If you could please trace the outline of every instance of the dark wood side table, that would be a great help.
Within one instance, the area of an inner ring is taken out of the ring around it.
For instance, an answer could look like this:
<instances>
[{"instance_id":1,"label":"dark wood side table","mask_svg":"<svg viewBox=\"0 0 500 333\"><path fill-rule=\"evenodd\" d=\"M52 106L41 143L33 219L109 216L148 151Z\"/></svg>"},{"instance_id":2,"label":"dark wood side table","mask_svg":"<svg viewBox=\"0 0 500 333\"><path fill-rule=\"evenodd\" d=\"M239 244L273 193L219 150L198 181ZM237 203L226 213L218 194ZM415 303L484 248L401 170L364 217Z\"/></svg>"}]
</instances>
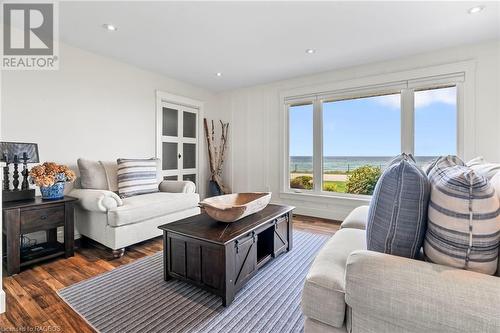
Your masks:
<instances>
[{"instance_id":1,"label":"dark wood side table","mask_svg":"<svg viewBox=\"0 0 500 333\"><path fill-rule=\"evenodd\" d=\"M2 232L4 239L4 256L6 253L6 268L8 275L18 274L22 267L30 265L49 259L64 255L67 258L74 255L74 204L78 199L66 196L62 199L56 200L42 200L41 197L37 197L33 200L9 202L4 202L2 210L3 216L3 223ZM25 248L21 250L21 235L45 230L47 239L45 243L38 244ZM64 244L57 241L57 227L64 227Z\"/></svg>"}]
</instances>

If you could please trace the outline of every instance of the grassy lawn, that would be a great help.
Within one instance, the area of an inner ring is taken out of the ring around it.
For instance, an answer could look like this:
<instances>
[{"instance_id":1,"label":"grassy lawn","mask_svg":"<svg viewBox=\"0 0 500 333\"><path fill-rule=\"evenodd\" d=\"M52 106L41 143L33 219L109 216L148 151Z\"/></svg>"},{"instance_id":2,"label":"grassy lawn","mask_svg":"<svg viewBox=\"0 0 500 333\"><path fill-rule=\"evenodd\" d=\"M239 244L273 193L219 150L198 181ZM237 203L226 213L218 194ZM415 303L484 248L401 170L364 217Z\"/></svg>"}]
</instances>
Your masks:
<instances>
[{"instance_id":1,"label":"grassy lawn","mask_svg":"<svg viewBox=\"0 0 500 333\"><path fill-rule=\"evenodd\" d=\"M324 181L323 184L323 190L327 191L345 193L346 191L346 182L344 181Z\"/></svg>"},{"instance_id":2,"label":"grassy lawn","mask_svg":"<svg viewBox=\"0 0 500 333\"><path fill-rule=\"evenodd\" d=\"M323 181L323 190L325 191L342 193L346 193L347 174L325 174ZM309 190L313 188L312 178L312 174L292 174L291 177L290 187L300 189L309 189Z\"/></svg>"},{"instance_id":3,"label":"grassy lawn","mask_svg":"<svg viewBox=\"0 0 500 333\"><path fill-rule=\"evenodd\" d=\"M350 179L352 181L350 193L359 194L372 195L374 187L381 173L381 169L378 167L374 167L367 165L358 168L350 172L332 171L324 172L321 178L323 179L323 191L342 193L347 193L347 183ZM311 171L305 171L301 173L297 172L290 172L290 188L295 189L299 189L312 190L314 186L314 180Z\"/></svg>"}]
</instances>

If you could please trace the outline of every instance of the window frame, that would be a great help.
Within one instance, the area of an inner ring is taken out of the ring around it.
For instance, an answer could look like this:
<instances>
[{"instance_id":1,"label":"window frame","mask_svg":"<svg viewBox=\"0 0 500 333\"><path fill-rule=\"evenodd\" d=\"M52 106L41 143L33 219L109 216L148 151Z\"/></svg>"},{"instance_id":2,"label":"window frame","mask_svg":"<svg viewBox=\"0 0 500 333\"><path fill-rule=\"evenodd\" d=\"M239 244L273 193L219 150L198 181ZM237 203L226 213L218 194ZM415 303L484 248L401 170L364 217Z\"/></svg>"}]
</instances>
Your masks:
<instances>
[{"instance_id":1,"label":"window frame","mask_svg":"<svg viewBox=\"0 0 500 333\"><path fill-rule=\"evenodd\" d=\"M462 158L471 157L475 151L475 146L473 141L474 117L473 96L474 88L474 63L468 62L446 65L420 70L420 75L415 71L402 72L375 77L354 80L313 87L300 88L281 93L281 99L284 112L282 127L284 134L281 183L281 193L285 195L303 195L327 197L339 197L347 199L359 199L368 200L372 196L323 191L323 102L329 102L339 100L401 93L401 127L401 151L414 154L414 129L415 117L414 94L415 90L421 90L451 86L456 86L457 98L457 155ZM313 173L314 185L312 190L294 189L290 187L289 122L288 111L289 107L304 104L313 104ZM467 118L464 112L467 100L467 106L471 111ZM471 142L468 147L464 144L467 136ZM407 78L403 80L390 80L394 77ZM469 92L468 99L464 96ZM467 128L465 122L469 123ZM466 81L467 76L470 80ZM363 85L367 82L372 83Z\"/></svg>"}]
</instances>

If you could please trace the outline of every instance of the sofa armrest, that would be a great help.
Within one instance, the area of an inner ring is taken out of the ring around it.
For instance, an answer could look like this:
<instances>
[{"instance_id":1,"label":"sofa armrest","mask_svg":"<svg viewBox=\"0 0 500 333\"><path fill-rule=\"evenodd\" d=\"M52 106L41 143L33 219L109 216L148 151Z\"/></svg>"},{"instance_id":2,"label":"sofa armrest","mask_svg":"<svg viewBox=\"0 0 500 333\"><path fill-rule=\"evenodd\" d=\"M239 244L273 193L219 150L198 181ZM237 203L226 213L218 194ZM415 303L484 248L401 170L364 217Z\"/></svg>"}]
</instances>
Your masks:
<instances>
[{"instance_id":1,"label":"sofa armrest","mask_svg":"<svg viewBox=\"0 0 500 333\"><path fill-rule=\"evenodd\" d=\"M182 193L195 193L196 189L196 187L194 183L190 181L173 181L163 180L159 185L159 189L161 192Z\"/></svg>"},{"instance_id":2,"label":"sofa armrest","mask_svg":"<svg viewBox=\"0 0 500 333\"><path fill-rule=\"evenodd\" d=\"M115 193L111 191L105 190L83 189L72 189L69 194L71 196L79 199L79 204L82 208L90 211L101 212L108 212L109 210L123 205L122 199Z\"/></svg>"},{"instance_id":3,"label":"sofa armrest","mask_svg":"<svg viewBox=\"0 0 500 333\"><path fill-rule=\"evenodd\" d=\"M408 331L435 332L500 332L500 278L483 274L401 257L364 250L352 252L347 261L346 272L346 302L352 309L353 313L367 314L401 327L407 327Z\"/></svg>"}]
</instances>

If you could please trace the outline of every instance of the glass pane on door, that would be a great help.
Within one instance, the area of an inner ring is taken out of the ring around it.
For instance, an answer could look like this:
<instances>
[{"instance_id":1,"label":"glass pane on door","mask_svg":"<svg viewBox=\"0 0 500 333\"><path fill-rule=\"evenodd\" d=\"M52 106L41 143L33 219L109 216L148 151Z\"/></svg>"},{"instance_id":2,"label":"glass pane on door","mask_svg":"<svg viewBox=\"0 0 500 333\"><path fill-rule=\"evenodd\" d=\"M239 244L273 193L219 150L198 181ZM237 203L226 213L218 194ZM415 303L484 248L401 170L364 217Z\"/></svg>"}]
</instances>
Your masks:
<instances>
[{"instance_id":1,"label":"glass pane on door","mask_svg":"<svg viewBox=\"0 0 500 333\"><path fill-rule=\"evenodd\" d=\"M196 184L196 174L185 174L187 175L183 175L183 180L187 181L191 181Z\"/></svg>"},{"instance_id":2,"label":"glass pane on door","mask_svg":"<svg viewBox=\"0 0 500 333\"><path fill-rule=\"evenodd\" d=\"M178 152L177 148L178 144L176 143L163 142L162 145L162 169L165 170L174 170L178 168L178 155L177 157Z\"/></svg>"},{"instance_id":3,"label":"glass pane on door","mask_svg":"<svg viewBox=\"0 0 500 333\"><path fill-rule=\"evenodd\" d=\"M187 138L196 138L196 114L189 112L183 112L183 136Z\"/></svg>"},{"instance_id":4,"label":"glass pane on door","mask_svg":"<svg viewBox=\"0 0 500 333\"><path fill-rule=\"evenodd\" d=\"M187 143L183 143L183 168L186 169L196 168L196 144Z\"/></svg>"},{"instance_id":5,"label":"glass pane on door","mask_svg":"<svg viewBox=\"0 0 500 333\"><path fill-rule=\"evenodd\" d=\"M178 176L164 176L163 179L165 180L172 181L176 181L178 180Z\"/></svg>"},{"instance_id":6,"label":"glass pane on door","mask_svg":"<svg viewBox=\"0 0 500 333\"><path fill-rule=\"evenodd\" d=\"M162 120L163 118L162 125L163 129L162 132L163 136L177 136L178 134L178 110L169 108L163 107L163 115Z\"/></svg>"}]
</instances>

